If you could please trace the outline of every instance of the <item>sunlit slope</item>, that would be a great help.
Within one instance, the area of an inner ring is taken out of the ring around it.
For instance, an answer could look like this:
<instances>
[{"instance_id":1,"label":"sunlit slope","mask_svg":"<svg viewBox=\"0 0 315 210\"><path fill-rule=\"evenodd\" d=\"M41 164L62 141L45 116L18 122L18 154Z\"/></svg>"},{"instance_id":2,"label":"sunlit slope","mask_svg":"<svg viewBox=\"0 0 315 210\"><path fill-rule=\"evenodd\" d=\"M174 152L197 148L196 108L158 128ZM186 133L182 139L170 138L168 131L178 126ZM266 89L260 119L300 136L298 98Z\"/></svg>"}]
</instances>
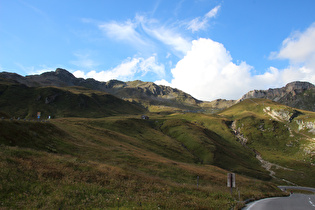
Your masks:
<instances>
[{"instance_id":1,"label":"sunlit slope","mask_svg":"<svg viewBox=\"0 0 315 210\"><path fill-rule=\"evenodd\" d=\"M296 109L267 100L263 99L248 99L235 105L220 113L219 115L228 119L234 123L235 131L241 134L244 138L242 143L255 150L266 160L284 167L288 169L274 167L276 174L279 178L283 178L297 184L315 186L315 180L312 175L315 174L315 161L314 157L315 153L314 131L315 113Z\"/></svg>"},{"instance_id":2,"label":"sunlit slope","mask_svg":"<svg viewBox=\"0 0 315 210\"><path fill-rule=\"evenodd\" d=\"M250 153L237 143L226 140L222 137L214 132L198 124L189 122L188 120L183 119L181 115L176 116L178 117L171 116L161 117L157 116L149 120L133 119L115 119L97 120L89 122L93 127L98 127L99 129L112 130L133 138L137 142L139 147L145 147L146 149L175 160L184 161L188 163L205 164L209 164L216 165L229 170L255 177L263 179L268 179L270 178L264 170L260 166L253 153Z\"/></svg>"},{"instance_id":3,"label":"sunlit slope","mask_svg":"<svg viewBox=\"0 0 315 210\"><path fill-rule=\"evenodd\" d=\"M41 119L47 119L49 115L54 118L57 117L100 117L123 114L137 114L145 112L143 108L137 105L125 101L103 92L90 90L85 88L79 87L58 88L54 87L29 87L19 84L11 84L0 82L0 111L12 117L34 119L37 117L37 113L41 111Z\"/></svg>"},{"instance_id":4,"label":"sunlit slope","mask_svg":"<svg viewBox=\"0 0 315 210\"><path fill-rule=\"evenodd\" d=\"M228 171L212 165L219 165L219 161L229 162L235 159L245 163L247 160L241 160L242 156L238 151L233 149L228 154L228 142L220 143L222 139L212 132L197 124L191 123L185 120L165 116L153 117L148 120L142 120L135 117L113 117L97 119L75 118L62 118L53 120L49 123L8 120L0 120L0 141L1 148L0 157L1 196L2 206L17 208L84 208L88 207L103 208L132 207L149 209L156 208L214 208L227 209L236 204L229 191L226 187L226 175ZM241 198L260 197L279 193L273 184L237 174L237 185L241 192ZM236 163L224 166L253 177L268 178L267 174L254 168L248 169ZM184 135L190 136L191 141L186 140ZM197 176L199 176L199 187L197 188Z\"/></svg>"}]
</instances>

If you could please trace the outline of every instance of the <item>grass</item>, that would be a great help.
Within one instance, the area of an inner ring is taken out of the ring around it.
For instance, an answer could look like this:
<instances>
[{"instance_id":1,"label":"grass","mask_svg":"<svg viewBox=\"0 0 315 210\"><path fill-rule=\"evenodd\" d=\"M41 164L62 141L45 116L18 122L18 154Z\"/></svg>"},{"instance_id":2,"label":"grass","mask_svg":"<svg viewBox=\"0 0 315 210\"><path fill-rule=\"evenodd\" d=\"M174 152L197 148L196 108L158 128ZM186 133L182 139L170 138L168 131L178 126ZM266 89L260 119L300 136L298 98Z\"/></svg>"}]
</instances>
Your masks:
<instances>
[{"instance_id":1,"label":"grass","mask_svg":"<svg viewBox=\"0 0 315 210\"><path fill-rule=\"evenodd\" d=\"M37 113L41 111L41 119L47 119L49 115L53 118L64 117L101 117L125 114L139 114L147 112L143 107L117 98L109 94L99 91L95 91L79 87L69 87L65 88L49 87L41 87L37 88L33 87L29 87L22 85L8 85L0 82L0 103L1 111L12 117L20 118L35 119L37 118Z\"/></svg>"},{"instance_id":2,"label":"grass","mask_svg":"<svg viewBox=\"0 0 315 210\"><path fill-rule=\"evenodd\" d=\"M126 170L110 165L98 162L86 161L68 156L62 156L54 154L26 149L7 147L2 146L1 149L1 206L13 208L64 208L68 209L87 208L114 208L121 207L125 208L164 209L189 209L193 208L222 209L227 209L236 204L225 185L225 171L221 169L213 167L202 168L197 166L181 165L189 173L196 173L195 170L200 173L201 181L198 189L195 183L188 183L165 179L162 177L139 173L139 172ZM246 196L268 196L272 194L259 192L260 190L269 191L275 190L272 186L268 186L257 180L254 186L249 186L244 183L250 181L245 177L237 177L241 192ZM6 161L2 161L5 157Z\"/></svg>"},{"instance_id":3,"label":"grass","mask_svg":"<svg viewBox=\"0 0 315 210\"><path fill-rule=\"evenodd\" d=\"M265 160L275 163L292 170L279 169L274 168L277 177L281 179L286 179L299 185L310 186L315 186L315 182L311 175L315 173L314 168L311 164L315 163L311 153L306 153L304 148L309 148L311 147L313 134L308 132L307 130L298 131L297 120L302 120L312 122L315 116L313 112L298 110L300 114L290 122L288 121L274 119L264 113L263 109L268 106L273 110L284 112L292 113L296 112L295 109L263 99L254 99L250 100L246 100L220 113L220 116L223 116L231 120L236 120L237 127L247 139L247 146L259 152Z\"/></svg>"},{"instance_id":4,"label":"grass","mask_svg":"<svg viewBox=\"0 0 315 210\"><path fill-rule=\"evenodd\" d=\"M219 137L199 125L181 119L175 120L174 116L166 117L156 115L147 120L141 120L132 116L118 116L98 119L86 118L62 118L53 120L47 123L1 120L1 128L6 127L6 132L1 129L0 136L0 200L0 208L63 208L67 209L88 208L156 209L160 208L165 209L229 209L238 204L231 195L226 186L226 175L228 171L215 165L205 164L207 159L212 163L217 161L215 152L220 145L214 139ZM258 198L274 195L281 195L280 191L276 189L274 184L239 174L237 178L238 188L241 192L241 199ZM196 162L195 156L204 159L204 164ZM190 148L190 152L182 146L183 142ZM185 135L190 135L192 142L185 139ZM202 147L203 143L208 143L210 147ZM197 188L197 176L199 176L199 185ZM219 157L223 158L226 154L222 153ZM205 153L201 153L208 150L211 155ZM240 172L245 168L240 167Z\"/></svg>"}]
</instances>

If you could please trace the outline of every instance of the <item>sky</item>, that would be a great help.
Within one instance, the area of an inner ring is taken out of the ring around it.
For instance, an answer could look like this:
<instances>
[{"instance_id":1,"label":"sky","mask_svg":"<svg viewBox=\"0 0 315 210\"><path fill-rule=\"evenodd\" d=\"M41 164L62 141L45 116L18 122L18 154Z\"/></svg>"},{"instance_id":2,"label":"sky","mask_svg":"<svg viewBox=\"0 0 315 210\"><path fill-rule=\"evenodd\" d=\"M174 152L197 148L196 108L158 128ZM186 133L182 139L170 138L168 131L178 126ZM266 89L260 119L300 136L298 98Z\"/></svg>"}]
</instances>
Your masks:
<instances>
[{"instance_id":1,"label":"sky","mask_svg":"<svg viewBox=\"0 0 315 210\"><path fill-rule=\"evenodd\" d=\"M93 78L99 81L108 81L114 78L123 81L141 80L180 89L200 100L209 101L217 99L237 99L250 90L256 90L282 87L292 81L306 81L315 84L315 0L161 0L44 0L0 0L0 71L13 72L24 76L53 71L57 68L63 68L80 78Z\"/></svg>"}]
</instances>

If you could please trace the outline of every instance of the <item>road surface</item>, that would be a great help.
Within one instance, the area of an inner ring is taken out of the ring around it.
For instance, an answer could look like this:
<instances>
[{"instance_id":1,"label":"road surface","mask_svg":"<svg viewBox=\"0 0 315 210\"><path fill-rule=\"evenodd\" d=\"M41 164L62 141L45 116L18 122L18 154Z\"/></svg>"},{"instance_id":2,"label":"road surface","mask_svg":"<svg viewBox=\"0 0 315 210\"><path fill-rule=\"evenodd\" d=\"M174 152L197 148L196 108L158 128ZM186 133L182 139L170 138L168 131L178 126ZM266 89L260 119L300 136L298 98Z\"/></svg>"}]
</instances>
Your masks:
<instances>
[{"instance_id":1,"label":"road surface","mask_svg":"<svg viewBox=\"0 0 315 210\"><path fill-rule=\"evenodd\" d=\"M294 193L287 197L280 197L268 198L260 200L247 204L245 208L242 209L247 210L301 210L315 210L315 194L306 194ZM313 192L315 192L314 188L293 187L285 186L279 186L280 189L284 189L288 190L293 189L307 190Z\"/></svg>"}]
</instances>

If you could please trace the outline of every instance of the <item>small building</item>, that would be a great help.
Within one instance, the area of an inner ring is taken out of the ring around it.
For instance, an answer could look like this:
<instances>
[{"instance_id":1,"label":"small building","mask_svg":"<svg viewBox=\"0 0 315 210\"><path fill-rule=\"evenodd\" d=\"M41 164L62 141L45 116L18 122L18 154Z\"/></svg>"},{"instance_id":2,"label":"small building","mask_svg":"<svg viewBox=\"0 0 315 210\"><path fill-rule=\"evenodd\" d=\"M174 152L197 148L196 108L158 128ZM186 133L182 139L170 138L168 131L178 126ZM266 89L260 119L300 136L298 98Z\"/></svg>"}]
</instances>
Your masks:
<instances>
[{"instance_id":1,"label":"small building","mask_svg":"<svg viewBox=\"0 0 315 210\"><path fill-rule=\"evenodd\" d=\"M143 115L142 114L141 119L145 120L149 120L149 117L147 115Z\"/></svg>"}]
</instances>

